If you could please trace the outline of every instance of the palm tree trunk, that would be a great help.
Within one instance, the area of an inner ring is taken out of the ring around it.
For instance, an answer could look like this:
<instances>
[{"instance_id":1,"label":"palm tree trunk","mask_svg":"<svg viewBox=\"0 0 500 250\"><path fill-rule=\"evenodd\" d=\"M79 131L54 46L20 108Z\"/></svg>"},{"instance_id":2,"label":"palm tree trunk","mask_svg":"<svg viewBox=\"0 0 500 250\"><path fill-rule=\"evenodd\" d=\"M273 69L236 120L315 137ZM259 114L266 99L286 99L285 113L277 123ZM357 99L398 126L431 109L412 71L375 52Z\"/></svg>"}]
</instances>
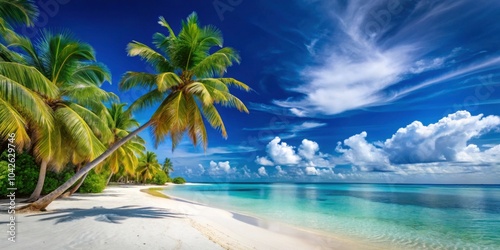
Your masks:
<instances>
[{"instance_id":1,"label":"palm tree trunk","mask_svg":"<svg viewBox=\"0 0 500 250\"><path fill-rule=\"evenodd\" d=\"M33 202L39 199L42 191L43 190L44 182L46 174L47 167L48 163L46 160L42 160L40 168L40 170L36 187L35 189L26 202Z\"/></svg>"},{"instance_id":2,"label":"palm tree trunk","mask_svg":"<svg viewBox=\"0 0 500 250\"><path fill-rule=\"evenodd\" d=\"M66 198L74 194L81 186L84 182L88 174L88 171L79 181L75 186L68 191L62 194L59 198Z\"/></svg>"},{"instance_id":3,"label":"palm tree trunk","mask_svg":"<svg viewBox=\"0 0 500 250\"><path fill-rule=\"evenodd\" d=\"M114 172L110 171L110 174L107 180L106 185L107 186L108 186L111 179L113 175L113 173Z\"/></svg>"},{"instance_id":4,"label":"palm tree trunk","mask_svg":"<svg viewBox=\"0 0 500 250\"><path fill-rule=\"evenodd\" d=\"M72 188L69 192L69 196L73 195L77 190L78 192L78 190L84 182L87 176L88 176L88 171L80 180L78 184Z\"/></svg>"},{"instance_id":5,"label":"palm tree trunk","mask_svg":"<svg viewBox=\"0 0 500 250\"><path fill-rule=\"evenodd\" d=\"M56 189L47 195L40 199L28 205L18 208L22 211L27 211L31 210L36 211L45 211L45 208L53 201L62 194L69 188L73 185L82 177L91 170L108 157L115 151L128 141L153 123L150 119L149 121L114 144L101 155L86 165L79 171L77 173Z\"/></svg>"}]
</instances>

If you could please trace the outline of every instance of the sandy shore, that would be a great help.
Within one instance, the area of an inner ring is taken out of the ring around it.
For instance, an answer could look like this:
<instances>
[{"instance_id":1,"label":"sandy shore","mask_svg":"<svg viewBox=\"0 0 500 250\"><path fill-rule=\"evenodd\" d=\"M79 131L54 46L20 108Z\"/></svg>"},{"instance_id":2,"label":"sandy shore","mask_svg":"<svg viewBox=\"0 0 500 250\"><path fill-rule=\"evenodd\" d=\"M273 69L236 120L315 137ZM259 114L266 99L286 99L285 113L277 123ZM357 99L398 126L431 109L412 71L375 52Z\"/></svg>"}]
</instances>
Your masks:
<instances>
[{"instance_id":1,"label":"sandy shore","mask_svg":"<svg viewBox=\"0 0 500 250\"><path fill-rule=\"evenodd\" d=\"M15 244L7 240L8 218L4 199L2 203L0 226L3 237L0 241L0 249L134 249L279 249L369 249L360 243L318 234L301 230L277 223L273 223L219 209L209 207L180 200L155 197L140 191L148 186L112 186L100 194L75 195L71 197L53 202L48 208L48 212L16 215L17 230Z\"/></svg>"}]
</instances>

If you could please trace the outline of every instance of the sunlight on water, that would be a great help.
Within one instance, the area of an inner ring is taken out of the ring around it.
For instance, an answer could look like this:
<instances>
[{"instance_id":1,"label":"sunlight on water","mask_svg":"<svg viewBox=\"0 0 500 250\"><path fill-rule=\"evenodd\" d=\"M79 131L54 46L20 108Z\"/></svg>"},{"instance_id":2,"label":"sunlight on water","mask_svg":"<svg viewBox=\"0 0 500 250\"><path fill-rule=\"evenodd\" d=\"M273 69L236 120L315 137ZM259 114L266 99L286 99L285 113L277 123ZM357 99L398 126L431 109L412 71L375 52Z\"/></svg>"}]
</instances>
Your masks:
<instances>
[{"instance_id":1,"label":"sunlight on water","mask_svg":"<svg viewBox=\"0 0 500 250\"><path fill-rule=\"evenodd\" d=\"M395 247L419 249L500 249L500 190L500 186L423 185L347 184L213 184L207 185L174 186L166 189L167 194L221 208L252 215L266 219L275 220L298 226L351 237L360 237L370 242L386 244Z\"/></svg>"}]
</instances>

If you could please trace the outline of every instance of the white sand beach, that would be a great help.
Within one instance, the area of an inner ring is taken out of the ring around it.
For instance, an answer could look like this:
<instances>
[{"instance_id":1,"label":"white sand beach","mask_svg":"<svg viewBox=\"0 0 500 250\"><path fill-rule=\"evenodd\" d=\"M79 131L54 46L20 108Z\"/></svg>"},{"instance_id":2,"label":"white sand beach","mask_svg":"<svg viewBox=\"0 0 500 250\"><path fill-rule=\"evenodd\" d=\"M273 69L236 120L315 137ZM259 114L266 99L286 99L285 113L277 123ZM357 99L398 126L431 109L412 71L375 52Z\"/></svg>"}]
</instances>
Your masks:
<instances>
[{"instance_id":1,"label":"white sand beach","mask_svg":"<svg viewBox=\"0 0 500 250\"><path fill-rule=\"evenodd\" d=\"M175 199L156 197L140 191L152 186L110 186L102 194L78 194L68 198L57 200L50 205L47 212L22 214L16 215L16 243L7 240L7 233L0 241L0 249L135 249L372 249L361 243L339 238L317 234L277 223L265 221L251 217L235 214L227 211ZM0 222L3 233L8 230L8 218L4 201L3 199Z\"/></svg>"}]
</instances>

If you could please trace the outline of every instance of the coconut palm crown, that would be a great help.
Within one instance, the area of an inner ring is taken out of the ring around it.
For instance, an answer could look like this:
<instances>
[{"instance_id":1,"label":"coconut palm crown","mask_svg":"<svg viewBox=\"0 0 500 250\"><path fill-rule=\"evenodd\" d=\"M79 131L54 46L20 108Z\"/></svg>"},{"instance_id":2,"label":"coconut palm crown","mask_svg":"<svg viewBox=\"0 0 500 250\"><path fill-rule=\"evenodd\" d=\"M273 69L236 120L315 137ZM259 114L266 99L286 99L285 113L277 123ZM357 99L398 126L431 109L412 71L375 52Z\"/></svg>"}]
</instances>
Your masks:
<instances>
[{"instance_id":1,"label":"coconut palm crown","mask_svg":"<svg viewBox=\"0 0 500 250\"><path fill-rule=\"evenodd\" d=\"M186 131L189 137L194 144L202 143L205 149L208 143L206 130L203 120L203 116L212 127L219 129L224 137L228 136L222 119L214 104L235 107L240 111L248 112L248 110L240 100L229 92L229 86L235 86L247 91L251 90L247 85L233 78L222 77L228 67L240 61L238 53L230 47L224 47L221 32L213 26L199 27L197 13L192 13L182 24L182 28L177 36L170 26L162 16L158 23L169 30L169 36L157 32L153 37L153 42L159 52L142 43L135 41L128 45L127 49L129 56L138 56L146 62L156 70L156 74L141 72L126 72L120 83L121 89L126 90L136 87L148 88L149 92L135 101L130 107L131 111L151 106L159 103L159 106L151 118L153 134L157 145L165 140L167 134L171 136L173 150L177 145ZM214 53L210 52L213 47L219 47Z\"/></svg>"}]
</instances>

